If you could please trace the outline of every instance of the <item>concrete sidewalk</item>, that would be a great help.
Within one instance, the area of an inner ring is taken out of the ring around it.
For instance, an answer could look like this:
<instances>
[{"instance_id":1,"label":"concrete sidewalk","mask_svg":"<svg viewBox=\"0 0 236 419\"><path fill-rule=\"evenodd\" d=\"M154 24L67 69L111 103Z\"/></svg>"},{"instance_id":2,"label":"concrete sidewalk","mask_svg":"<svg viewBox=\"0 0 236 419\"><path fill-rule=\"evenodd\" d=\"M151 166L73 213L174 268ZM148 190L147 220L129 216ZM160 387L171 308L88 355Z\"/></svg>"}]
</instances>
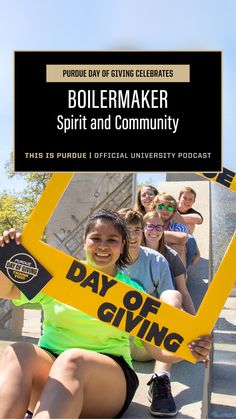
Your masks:
<instances>
[{"instance_id":1,"label":"concrete sidewalk","mask_svg":"<svg viewBox=\"0 0 236 419\"><path fill-rule=\"evenodd\" d=\"M0 358L2 354L2 353L7 346L12 343L16 341L20 341L31 342L35 344L37 344L39 338L41 333L41 327L40 323L41 317L41 311L39 310L32 310L26 309L28 310L23 310L24 314L24 323L22 331L22 337L18 339L13 341L14 340L8 339L0 340Z\"/></svg>"}]
</instances>

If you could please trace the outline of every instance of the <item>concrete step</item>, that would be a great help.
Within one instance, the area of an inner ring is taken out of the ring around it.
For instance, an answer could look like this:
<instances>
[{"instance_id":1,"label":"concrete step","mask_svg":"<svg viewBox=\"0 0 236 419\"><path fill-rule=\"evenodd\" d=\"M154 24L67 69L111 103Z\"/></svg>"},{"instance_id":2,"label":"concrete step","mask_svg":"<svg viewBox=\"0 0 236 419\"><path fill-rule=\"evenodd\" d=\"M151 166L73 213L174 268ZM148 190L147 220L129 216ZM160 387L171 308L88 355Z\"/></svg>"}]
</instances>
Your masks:
<instances>
[{"instance_id":1,"label":"concrete step","mask_svg":"<svg viewBox=\"0 0 236 419\"><path fill-rule=\"evenodd\" d=\"M230 295L232 296L230 297L236 297L236 286L235 284L232 290Z\"/></svg>"},{"instance_id":2,"label":"concrete step","mask_svg":"<svg viewBox=\"0 0 236 419\"><path fill-rule=\"evenodd\" d=\"M222 311L221 312L220 316L217 321L214 330L214 341L215 343L219 343L236 344L236 298L234 297L228 297L228 298Z\"/></svg>"},{"instance_id":3,"label":"concrete step","mask_svg":"<svg viewBox=\"0 0 236 419\"><path fill-rule=\"evenodd\" d=\"M37 339L40 337L41 333L41 310L38 310L24 309L24 322L22 332L22 336L25 337L31 337Z\"/></svg>"},{"instance_id":4,"label":"concrete step","mask_svg":"<svg viewBox=\"0 0 236 419\"><path fill-rule=\"evenodd\" d=\"M209 398L210 404L208 410L210 419L217 418L221 419L236 418L236 298L231 295L228 297L217 321L213 333L213 337L214 341L213 348L212 364L210 372L210 383L211 381Z\"/></svg>"},{"instance_id":5,"label":"concrete step","mask_svg":"<svg viewBox=\"0 0 236 419\"><path fill-rule=\"evenodd\" d=\"M232 344L236 344L236 331L232 330L233 331L221 330L215 330L214 333L214 342L216 343L220 343L225 344L223 343Z\"/></svg>"},{"instance_id":6,"label":"concrete step","mask_svg":"<svg viewBox=\"0 0 236 419\"><path fill-rule=\"evenodd\" d=\"M224 343L215 342L214 344L213 361L211 375L211 389L210 412L210 418L236 418L236 345L235 334L234 337L234 343L228 343L225 338ZM226 335L224 330L224 332L224 338ZM228 334L232 336L232 333Z\"/></svg>"},{"instance_id":7,"label":"concrete step","mask_svg":"<svg viewBox=\"0 0 236 419\"><path fill-rule=\"evenodd\" d=\"M224 364L231 365L235 365L236 367L236 342L235 344L221 343L214 343L213 365L213 366L217 364L224 365ZM236 386L236 376L235 378L235 388Z\"/></svg>"},{"instance_id":8,"label":"concrete step","mask_svg":"<svg viewBox=\"0 0 236 419\"><path fill-rule=\"evenodd\" d=\"M236 298L230 294L230 295L227 299L225 304L224 309L232 309L236 310ZM235 289L236 291L236 288Z\"/></svg>"}]
</instances>

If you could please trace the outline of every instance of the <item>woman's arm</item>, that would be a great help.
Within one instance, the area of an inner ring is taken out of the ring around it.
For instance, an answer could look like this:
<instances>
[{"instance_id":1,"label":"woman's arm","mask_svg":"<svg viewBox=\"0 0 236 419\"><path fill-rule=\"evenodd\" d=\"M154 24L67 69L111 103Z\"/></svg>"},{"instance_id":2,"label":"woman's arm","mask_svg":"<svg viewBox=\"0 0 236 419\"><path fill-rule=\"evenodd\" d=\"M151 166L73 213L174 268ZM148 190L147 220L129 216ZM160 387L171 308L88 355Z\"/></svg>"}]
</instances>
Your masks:
<instances>
[{"instance_id":1,"label":"woman's arm","mask_svg":"<svg viewBox=\"0 0 236 419\"><path fill-rule=\"evenodd\" d=\"M202 217L198 214L194 213L189 213L191 214L181 214L182 219L183 219L186 224L202 224L203 222L203 221Z\"/></svg>"},{"instance_id":2,"label":"woman's arm","mask_svg":"<svg viewBox=\"0 0 236 419\"><path fill-rule=\"evenodd\" d=\"M165 230L164 232L164 236L165 242L172 244L175 244L184 245L187 243L188 239L188 234L183 232L171 231Z\"/></svg>"},{"instance_id":3,"label":"woman's arm","mask_svg":"<svg viewBox=\"0 0 236 419\"><path fill-rule=\"evenodd\" d=\"M19 299L20 297L20 292L18 288L0 271L0 298L5 299L11 300L14 299Z\"/></svg>"},{"instance_id":4,"label":"woman's arm","mask_svg":"<svg viewBox=\"0 0 236 419\"><path fill-rule=\"evenodd\" d=\"M192 354L197 361L198 362L204 362L208 359L211 347L212 339L210 335L205 335L199 337L193 341L188 345ZM142 341L143 344L151 357L156 360L166 363L176 363L182 361L182 358L176 356L166 351L161 349Z\"/></svg>"},{"instance_id":5,"label":"woman's arm","mask_svg":"<svg viewBox=\"0 0 236 419\"><path fill-rule=\"evenodd\" d=\"M182 306L185 311L193 315L197 314L196 313L194 305L191 297L187 288L186 281L186 276L183 274L176 276L175 279L176 289L181 293L182 297Z\"/></svg>"},{"instance_id":6,"label":"woman's arm","mask_svg":"<svg viewBox=\"0 0 236 419\"><path fill-rule=\"evenodd\" d=\"M182 224L186 224L186 222L182 216L183 215L178 212L175 212L172 218L172 222L173 220L174 222Z\"/></svg>"},{"instance_id":7,"label":"woman's arm","mask_svg":"<svg viewBox=\"0 0 236 419\"><path fill-rule=\"evenodd\" d=\"M20 292L16 286L12 283L2 271L0 271L0 298L12 300L13 299L19 299L20 297ZM15 240L16 244L20 244L21 238L21 233L15 231L17 230L11 228L8 232L6 229L0 237L0 258L1 256L1 248L10 243L10 240Z\"/></svg>"}]
</instances>

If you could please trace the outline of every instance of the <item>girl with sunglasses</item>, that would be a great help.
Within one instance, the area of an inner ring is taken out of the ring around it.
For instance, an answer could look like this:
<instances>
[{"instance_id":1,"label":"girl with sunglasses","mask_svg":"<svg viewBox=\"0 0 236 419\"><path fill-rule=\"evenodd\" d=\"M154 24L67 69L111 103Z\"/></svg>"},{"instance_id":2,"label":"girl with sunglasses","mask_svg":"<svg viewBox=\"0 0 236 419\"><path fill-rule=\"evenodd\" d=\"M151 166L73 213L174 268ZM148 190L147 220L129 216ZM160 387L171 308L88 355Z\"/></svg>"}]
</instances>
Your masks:
<instances>
[{"instance_id":1,"label":"girl with sunglasses","mask_svg":"<svg viewBox=\"0 0 236 419\"><path fill-rule=\"evenodd\" d=\"M186 267L186 245L188 241L188 229L184 223L176 222L173 221L173 218L177 211L177 203L175 199L170 195L165 193L161 193L155 197L152 203L152 210L157 211L159 215L163 222L164 228L164 232L165 242L178 253L185 267Z\"/></svg>"},{"instance_id":2,"label":"girl with sunglasses","mask_svg":"<svg viewBox=\"0 0 236 419\"><path fill-rule=\"evenodd\" d=\"M176 250L181 258L182 261L187 268L192 264L196 264L200 258L200 253L195 239L189 231L187 226L181 216L177 211L178 210L178 206L177 202L173 196L164 193L156 196L153 201L152 205L153 209L157 211L163 221L164 225L164 229L165 241L170 244L170 246Z\"/></svg>"}]
</instances>

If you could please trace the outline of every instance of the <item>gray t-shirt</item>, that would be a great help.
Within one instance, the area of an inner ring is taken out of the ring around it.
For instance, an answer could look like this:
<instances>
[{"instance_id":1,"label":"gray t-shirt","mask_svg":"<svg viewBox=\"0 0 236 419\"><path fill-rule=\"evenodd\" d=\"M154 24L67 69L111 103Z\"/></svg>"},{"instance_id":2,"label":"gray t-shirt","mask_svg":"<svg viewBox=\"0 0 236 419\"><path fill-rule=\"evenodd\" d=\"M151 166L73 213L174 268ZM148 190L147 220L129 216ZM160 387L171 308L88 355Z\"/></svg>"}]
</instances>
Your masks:
<instances>
[{"instance_id":1,"label":"gray t-shirt","mask_svg":"<svg viewBox=\"0 0 236 419\"><path fill-rule=\"evenodd\" d=\"M148 248L140 246L140 254L137 260L132 264L122 269L123 273L132 279L136 281L142 285L147 293L155 297L159 298L163 291L170 290L174 289L171 277L169 266L167 261L163 255L156 251Z\"/></svg>"}]
</instances>

